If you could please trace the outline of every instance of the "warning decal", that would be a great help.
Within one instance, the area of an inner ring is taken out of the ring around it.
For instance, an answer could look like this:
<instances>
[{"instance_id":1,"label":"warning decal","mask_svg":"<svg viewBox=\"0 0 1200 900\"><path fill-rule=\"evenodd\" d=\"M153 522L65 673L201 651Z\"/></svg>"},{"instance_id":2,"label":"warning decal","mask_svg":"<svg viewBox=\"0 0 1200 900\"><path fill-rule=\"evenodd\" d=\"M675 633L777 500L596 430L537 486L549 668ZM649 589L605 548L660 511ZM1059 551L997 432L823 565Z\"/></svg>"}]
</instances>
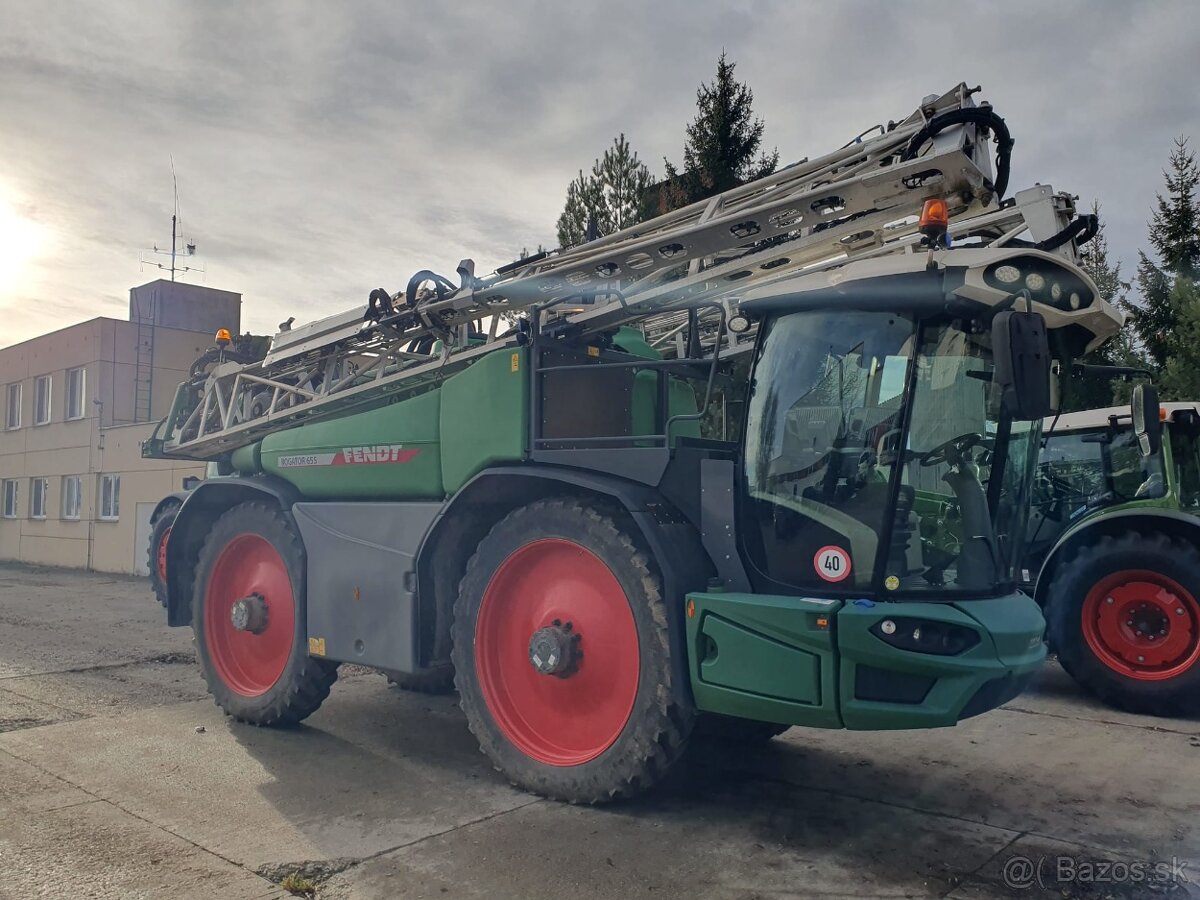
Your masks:
<instances>
[{"instance_id":1,"label":"warning decal","mask_svg":"<svg viewBox=\"0 0 1200 900\"><path fill-rule=\"evenodd\" d=\"M325 466L395 464L408 462L420 452L419 448L406 448L399 444L352 447L347 447L335 452L307 454L280 455L276 464L281 468Z\"/></svg>"},{"instance_id":2,"label":"warning decal","mask_svg":"<svg viewBox=\"0 0 1200 900\"><path fill-rule=\"evenodd\" d=\"M818 550L814 557L814 567L819 577L828 582L840 582L850 575L852 566L849 554L845 549L834 545L829 545Z\"/></svg>"}]
</instances>

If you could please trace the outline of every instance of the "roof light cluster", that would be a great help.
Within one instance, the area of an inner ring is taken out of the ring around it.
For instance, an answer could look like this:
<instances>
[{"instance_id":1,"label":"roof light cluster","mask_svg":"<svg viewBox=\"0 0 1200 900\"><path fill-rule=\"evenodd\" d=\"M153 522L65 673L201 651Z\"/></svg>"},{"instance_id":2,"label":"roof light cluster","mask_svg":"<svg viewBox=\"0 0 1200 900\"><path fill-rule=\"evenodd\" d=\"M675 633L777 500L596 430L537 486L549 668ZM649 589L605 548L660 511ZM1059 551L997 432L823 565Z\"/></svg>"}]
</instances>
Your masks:
<instances>
[{"instance_id":1,"label":"roof light cluster","mask_svg":"<svg viewBox=\"0 0 1200 900\"><path fill-rule=\"evenodd\" d=\"M1092 291L1075 275L1069 270L1041 257L1018 257L990 267L984 273L985 282L991 287L1012 292L1027 290L1035 301L1061 309L1073 311L1089 307L1094 299Z\"/></svg>"}]
</instances>

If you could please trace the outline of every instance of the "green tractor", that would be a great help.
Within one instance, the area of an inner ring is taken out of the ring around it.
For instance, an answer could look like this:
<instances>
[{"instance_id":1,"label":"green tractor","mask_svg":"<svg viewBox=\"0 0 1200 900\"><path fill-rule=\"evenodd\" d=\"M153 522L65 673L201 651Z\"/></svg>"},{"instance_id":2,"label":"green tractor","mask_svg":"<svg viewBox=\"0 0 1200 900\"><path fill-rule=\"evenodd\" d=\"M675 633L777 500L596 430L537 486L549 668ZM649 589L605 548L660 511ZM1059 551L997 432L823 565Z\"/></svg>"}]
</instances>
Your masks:
<instances>
[{"instance_id":1,"label":"green tractor","mask_svg":"<svg viewBox=\"0 0 1200 900\"><path fill-rule=\"evenodd\" d=\"M1046 612L1050 643L1067 672L1100 699L1127 711L1162 716L1196 716L1200 710L1200 404L1184 403L1157 404L1150 395L1152 389L1136 390L1133 408L1109 408L1065 414L1050 423L1038 465L1033 502L1029 553L1023 566L1023 579Z\"/></svg>"},{"instance_id":2,"label":"green tractor","mask_svg":"<svg viewBox=\"0 0 1200 900\"><path fill-rule=\"evenodd\" d=\"M171 410L143 451L150 456L211 461L218 469L184 498L165 542L167 624L193 627L201 668L216 702L236 719L262 725L293 724L318 710L344 661L436 682L451 671L468 724L492 762L519 786L566 801L593 802L634 795L668 772L698 725L759 738L793 725L854 729L947 727L1016 697L1045 660L1043 613L1017 586L1043 418L1053 411L1059 373L1118 331L1121 319L1075 262L1078 243L1095 233L1094 217L1077 217L1070 197L1038 185L1003 203L1012 141L1004 122L963 83L884 132L695 205L569 250L527 257L480 279L464 259L456 281L422 269L401 292L373 291L366 306L276 334L262 360L217 360L209 373L180 386ZM735 360L747 374L738 428L710 428L723 365ZM952 504L962 538L930 539Z\"/></svg>"}]
</instances>

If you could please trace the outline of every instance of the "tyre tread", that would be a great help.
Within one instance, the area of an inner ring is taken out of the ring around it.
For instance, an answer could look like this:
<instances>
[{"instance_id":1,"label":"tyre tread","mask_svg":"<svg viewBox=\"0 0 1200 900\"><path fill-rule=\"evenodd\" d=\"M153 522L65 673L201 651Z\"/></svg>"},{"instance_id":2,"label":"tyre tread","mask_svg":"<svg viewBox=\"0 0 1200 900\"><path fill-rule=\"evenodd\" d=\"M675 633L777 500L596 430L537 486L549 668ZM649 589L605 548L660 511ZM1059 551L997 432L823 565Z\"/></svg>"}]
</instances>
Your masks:
<instances>
[{"instance_id":1,"label":"tyre tread","mask_svg":"<svg viewBox=\"0 0 1200 900\"><path fill-rule=\"evenodd\" d=\"M538 500L512 512L493 527L467 565L456 604L452 653L460 699L469 727L497 769L516 786L569 803L597 803L632 798L658 782L686 750L694 719L694 709L681 698L686 695L675 684L670 659L667 607L662 594L661 579L653 567L650 553L633 527L623 527L616 514L570 496ZM653 699L641 717L632 717L621 738L600 757L576 769L587 769L588 774L573 780L547 776L546 767L531 760L522 766L519 761L503 768L496 760L505 754L497 742L508 744L489 727L490 715L482 698L462 673L473 672L473 640L462 621L465 600L472 590L482 591L491 577L483 550L488 543L530 518L533 522L564 514L582 522L585 541L595 547L612 541L629 554L628 566L642 590L653 624L652 637L659 645L653 649L662 663L659 682L653 686Z\"/></svg>"},{"instance_id":2,"label":"tyre tread","mask_svg":"<svg viewBox=\"0 0 1200 900\"><path fill-rule=\"evenodd\" d=\"M203 614L199 612L204 602L203 590L208 581L196 577L192 619L202 671L210 694L215 704L236 721L259 726L280 727L297 724L317 710L328 696L338 674L338 664L310 657L303 646L295 648L280 680L267 694L275 694L265 705L250 703L229 689L209 665L205 653L199 652L204 645L202 634ZM263 501L251 500L230 508L217 519L202 546L197 564L197 574L210 568L225 543L221 535L222 524L227 520L241 519L249 515L265 514L276 523L287 536L287 544L281 550L286 564L296 563L302 578L305 570L305 553L298 531L278 507ZM301 618L297 609L297 621Z\"/></svg>"},{"instance_id":3,"label":"tyre tread","mask_svg":"<svg viewBox=\"0 0 1200 900\"><path fill-rule=\"evenodd\" d=\"M1087 574L1119 554L1133 554L1144 559L1156 555L1179 562L1200 576L1200 553L1191 542L1172 538L1161 532L1129 532L1116 536L1106 534L1093 544L1083 547L1056 568L1048 590L1046 606L1050 638L1063 668L1074 680L1105 703L1129 712L1165 717L1200 714L1200 663L1184 674L1165 682L1139 682L1114 672L1092 654L1083 636L1080 621L1083 596L1076 597L1071 583L1088 577L1093 585L1096 579Z\"/></svg>"}]
</instances>

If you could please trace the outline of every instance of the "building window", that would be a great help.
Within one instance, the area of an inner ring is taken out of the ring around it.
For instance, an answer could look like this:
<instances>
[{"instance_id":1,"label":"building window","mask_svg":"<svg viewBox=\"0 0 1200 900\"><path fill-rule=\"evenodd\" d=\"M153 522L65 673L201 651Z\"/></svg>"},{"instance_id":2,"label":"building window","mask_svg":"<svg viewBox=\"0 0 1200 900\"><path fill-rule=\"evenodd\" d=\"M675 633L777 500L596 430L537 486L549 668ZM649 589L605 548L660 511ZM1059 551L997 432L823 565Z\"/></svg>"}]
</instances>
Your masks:
<instances>
[{"instance_id":1,"label":"building window","mask_svg":"<svg viewBox=\"0 0 1200 900\"><path fill-rule=\"evenodd\" d=\"M14 479L7 479L3 481L3 518L16 518L18 513L18 482Z\"/></svg>"},{"instance_id":2,"label":"building window","mask_svg":"<svg viewBox=\"0 0 1200 900\"><path fill-rule=\"evenodd\" d=\"M45 519L47 502L48 486L48 478L32 478L30 482L31 497L30 502L30 517L34 519Z\"/></svg>"},{"instance_id":3,"label":"building window","mask_svg":"<svg viewBox=\"0 0 1200 900\"><path fill-rule=\"evenodd\" d=\"M77 476L65 476L62 480L62 518L68 520L76 520L80 519L81 495L81 479Z\"/></svg>"},{"instance_id":4,"label":"building window","mask_svg":"<svg viewBox=\"0 0 1200 900\"><path fill-rule=\"evenodd\" d=\"M86 369L81 367L68 370L67 375L66 420L83 419L85 412Z\"/></svg>"},{"instance_id":5,"label":"building window","mask_svg":"<svg viewBox=\"0 0 1200 900\"><path fill-rule=\"evenodd\" d=\"M22 388L22 383L8 384L7 393L6 424L6 428L11 430L20 428L21 422Z\"/></svg>"},{"instance_id":6,"label":"building window","mask_svg":"<svg viewBox=\"0 0 1200 900\"><path fill-rule=\"evenodd\" d=\"M52 380L50 375L38 377L35 381L34 425L43 425L50 422Z\"/></svg>"},{"instance_id":7,"label":"building window","mask_svg":"<svg viewBox=\"0 0 1200 900\"><path fill-rule=\"evenodd\" d=\"M100 520L115 521L119 519L120 486L120 475L101 475L100 482Z\"/></svg>"}]
</instances>

